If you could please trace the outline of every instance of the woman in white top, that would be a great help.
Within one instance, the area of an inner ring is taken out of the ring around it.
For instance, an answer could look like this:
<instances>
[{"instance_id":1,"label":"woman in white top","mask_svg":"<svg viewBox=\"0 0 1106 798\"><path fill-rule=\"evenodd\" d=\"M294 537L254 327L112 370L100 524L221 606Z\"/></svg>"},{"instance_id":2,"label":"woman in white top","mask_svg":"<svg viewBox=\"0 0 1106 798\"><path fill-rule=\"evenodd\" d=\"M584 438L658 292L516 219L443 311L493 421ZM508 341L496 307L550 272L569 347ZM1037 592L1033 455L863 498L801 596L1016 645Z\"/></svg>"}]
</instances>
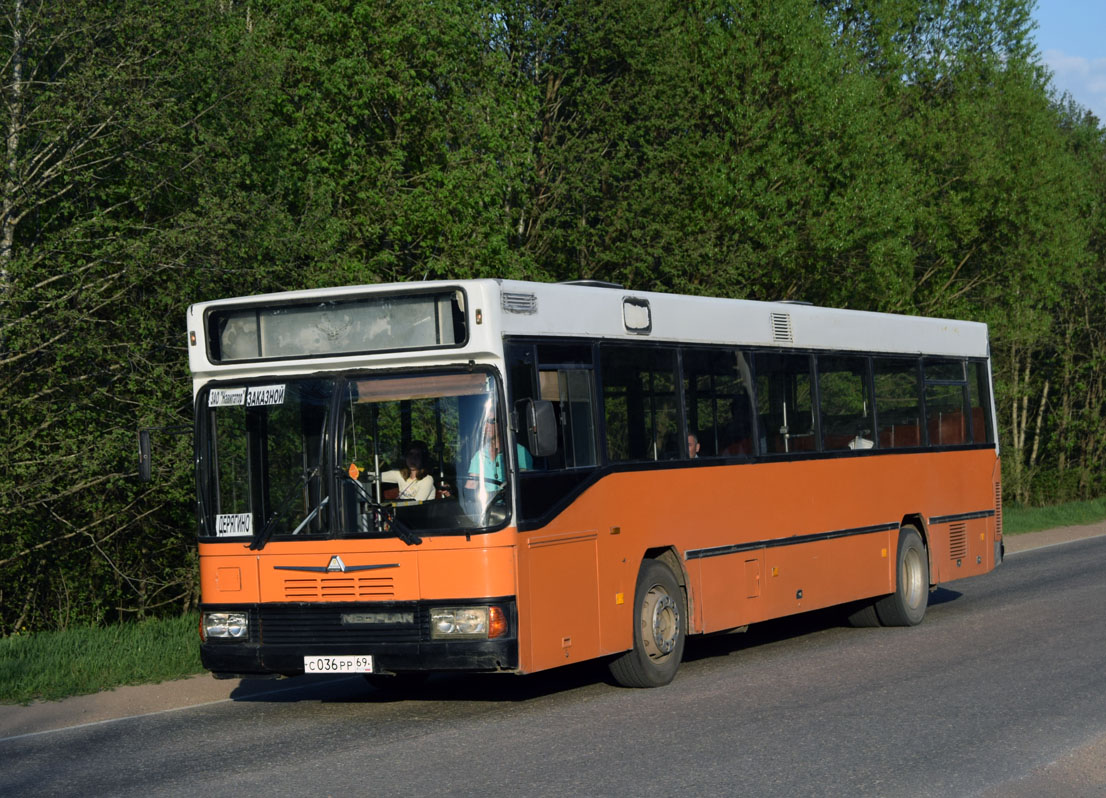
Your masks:
<instances>
[{"instance_id":1,"label":"woman in white top","mask_svg":"<svg viewBox=\"0 0 1106 798\"><path fill-rule=\"evenodd\" d=\"M406 465L400 469L386 471L381 474L381 481L398 485L397 501L425 501L435 498L436 490L433 478L428 472L429 452L428 447L420 441L413 441L407 451L405 458Z\"/></svg>"}]
</instances>

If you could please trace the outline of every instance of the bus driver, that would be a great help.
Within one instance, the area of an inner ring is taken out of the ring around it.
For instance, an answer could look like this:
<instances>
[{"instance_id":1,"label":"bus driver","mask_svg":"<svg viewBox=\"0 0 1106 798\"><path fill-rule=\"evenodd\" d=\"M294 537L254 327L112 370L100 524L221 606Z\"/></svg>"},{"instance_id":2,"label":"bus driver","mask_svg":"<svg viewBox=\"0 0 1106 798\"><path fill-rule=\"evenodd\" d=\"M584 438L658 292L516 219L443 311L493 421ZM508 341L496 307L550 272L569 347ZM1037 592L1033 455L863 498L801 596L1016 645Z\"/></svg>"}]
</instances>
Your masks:
<instances>
[{"instance_id":1,"label":"bus driver","mask_svg":"<svg viewBox=\"0 0 1106 798\"><path fill-rule=\"evenodd\" d=\"M499 441L497 425L494 420L486 420L483 426L483 444L473 455L470 461L468 471L469 477L464 486L469 490L478 490L482 489L493 495L504 484L506 477L506 465L504 455ZM530 453L520 444L515 444L519 470L533 469L533 462Z\"/></svg>"}]
</instances>

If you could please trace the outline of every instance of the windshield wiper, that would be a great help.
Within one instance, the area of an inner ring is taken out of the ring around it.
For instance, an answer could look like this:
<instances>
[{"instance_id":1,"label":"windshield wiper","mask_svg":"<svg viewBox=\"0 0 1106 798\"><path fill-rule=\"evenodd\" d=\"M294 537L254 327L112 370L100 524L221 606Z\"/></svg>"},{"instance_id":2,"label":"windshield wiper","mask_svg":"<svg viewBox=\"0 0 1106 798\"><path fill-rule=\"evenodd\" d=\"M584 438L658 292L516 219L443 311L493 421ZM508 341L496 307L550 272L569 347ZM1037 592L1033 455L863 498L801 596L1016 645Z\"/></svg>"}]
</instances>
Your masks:
<instances>
[{"instance_id":1,"label":"windshield wiper","mask_svg":"<svg viewBox=\"0 0 1106 798\"><path fill-rule=\"evenodd\" d=\"M407 545L417 545L423 542L419 535L398 518L394 508L378 503L358 480L354 479L341 469L337 467L336 472L340 478L354 485L364 502L372 509L380 513L382 532L393 534Z\"/></svg>"},{"instance_id":2,"label":"windshield wiper","mask_svg":"<svg viewBox=\"0 0 1106 798\"><path fill-rule=\"evenodd\" d=\"M315 466L308 472L302 473L300 484L294 490L290 490L268 520L265 525L248 547L251 550L259 550L264 547L275 530L278 522L300 491L310 483L319 473L319 466ZM327 501L326 497L308 515L304 522L296 528L296 533L316 514Z\"/></svg>"},{"instance_id":3,"label":"windshield wiper","mask_svg":"<svg viewBox=\"0 0 1106 798\"><path fill-rule=\"evenodd\" d=\"M294 536L299 534L302 529L318 515L322 508L326 506L329 500L329 496L326 496L313 508L299 525L290 533Z\"/></svg>"}]
</instances>

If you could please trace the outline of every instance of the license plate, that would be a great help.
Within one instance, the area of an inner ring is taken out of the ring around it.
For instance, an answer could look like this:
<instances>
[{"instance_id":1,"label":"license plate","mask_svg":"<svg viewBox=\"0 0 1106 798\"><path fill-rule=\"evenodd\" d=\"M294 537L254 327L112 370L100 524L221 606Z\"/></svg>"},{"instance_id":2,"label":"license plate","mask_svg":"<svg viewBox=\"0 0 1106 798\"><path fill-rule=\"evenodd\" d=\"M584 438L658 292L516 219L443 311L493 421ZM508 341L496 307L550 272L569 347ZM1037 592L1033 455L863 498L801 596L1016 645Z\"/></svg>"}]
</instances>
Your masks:
<instances>
[{"instance_id":1,"label":"license plate","mask_svg":"<svg viewBox=\"0 0 1106 798\"><path fill-rule=\"evenodd\" d=\"M309 674L362 673L373 673L373 657L369 655L351 655L347 656L304 656L304 671Z\"/></svg>"}]
</instances>

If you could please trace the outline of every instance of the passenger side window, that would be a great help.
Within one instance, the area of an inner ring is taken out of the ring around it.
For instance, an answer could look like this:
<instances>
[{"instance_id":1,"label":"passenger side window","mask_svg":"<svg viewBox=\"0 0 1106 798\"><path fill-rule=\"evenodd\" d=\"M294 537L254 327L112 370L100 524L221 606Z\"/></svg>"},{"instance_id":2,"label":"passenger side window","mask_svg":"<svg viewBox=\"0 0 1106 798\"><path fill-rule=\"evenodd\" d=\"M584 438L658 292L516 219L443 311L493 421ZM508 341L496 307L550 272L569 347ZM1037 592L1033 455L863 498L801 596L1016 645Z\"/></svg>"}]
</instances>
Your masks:
<instances>
[{"instance_id":1,"label":"passenger side window","mask_svg":"<svg viewBox=\"0 0 1106 798\"><path fill-rule=\"evenodd\" d=\"M570 366L548 367L541 365L539 371L540 399L552 401L558 423L558 452L550 457L549 468L572 468L598 465L594 416L594 399L591 369L574 368Z\"/></svg>"},{"instance_id":2,"label":"passenger side window","mask_svg":"<svg viewBox=\"0 0 1106 798\"><path fill-rule=\"evenodd\" d=\"M699 445L698 457L737 456L752 456L755 452L751 373L746 353L730 350L702 350L688 349L683 351L683 387L689 437L694 434Z\"/></svg>"},{"instance_id":3,"label":"passenger side window","mask_svg":"<svg viewBox=\"0 0 1106 798\"><path fill-rule=\"evenodd\" d=\"M922 446L922 430L918 380L919 375L918 360L907 358L873 358L873 376L876 413L878 421L877 440L879 448L909 448Z\"/></svg>"},{"instance_id":4,"label":"passenger side window","mask_svg":"<svg viewBox=\"0 0 1106 798\"><path fill-rule=\"evenodd\" d=\"M599 350L603 377L603 395L608 459L615 462L675 459L686 451L686 442L679 442L680 428L677 412L675 365L675 350L656 347L605 345Z\"/></svg>"},{"instance_id":5,"label":"passenger side window","mask_svg":"<svg viewBox=\"0 0 1106 798\"><path fill-rule=\"evenodd\" d=\"M967 364L968 372L969 402L971 409L971 420L972 442L977 443L988 443L993 442L993 429L989 419L990 413L989 381L986 364L982 362L970 362Z\"/></svg>"},{"instance_id":6,"label":"passenger side window","mask_svg":"<svg viewBox=\"0 0 1106 798\"><path fill-rule=\"evenodd\" d=\"M597 432L595 422L595 403L591 345L554 344L520 345L514 344L507 347L511 407L515 408L518 401L524 399L540 399L552 402L557 423L558 450L547 458L536 458L535 468L545 470L594 466L598 464ZM525 432L519 429L517 442L524 447L527 443Z\"/></svg>"},{"instance_id":7,"label":"passenger side window","mask_svg":"<svg viewBox=\"0 0 1106 798\"><path fill-rule=\"evenodd\" d=\"M873 408L869 395L868 382L868 359L863 357L819 356L817 360L823 446L826 451L868 449L874 447L872 412Z\"/></svg>"},{"instance_id":8,"label":"passenger side window","mask_svg":"<svg viewBox=\"0 0 1106 798\"><path fill-rule=\"evenodd\" d=\"M964 361L927 359L924 364L925 378L925 403L929 446L944 446L961 444L969 442L967 403L967 384Z\"/></svg>"},{"instance_id":9,"label":"passenger side window","mask_svg":"<svg viewBox=\"0 0 1106 798\"><path fill-rule=\"evenodd\" d=\"M773 454L816 450L814 411L811 372L811 358L807 355L772 353L756 353L755 360L757 412L763 452Z\"/></svg>"},{"instance_id":10,"label":"passenger side window","mask_svg":"<svg viewBox=\"0 0 1106 798\"><path fill-rule=\"evenodd\" d=\"M552 402L557 423L557 451L547 457L534 459L534 468L519 473L519 505L521 522L539 522L546 519L586 483L599 461L593 359L594 347L588 343L522 343L510 343L506 348L510 402L513 410L520 399L542 399ZM519 445L526 445L526 433L520 429L516 434Z\"/></svg>"}]
</instances>

